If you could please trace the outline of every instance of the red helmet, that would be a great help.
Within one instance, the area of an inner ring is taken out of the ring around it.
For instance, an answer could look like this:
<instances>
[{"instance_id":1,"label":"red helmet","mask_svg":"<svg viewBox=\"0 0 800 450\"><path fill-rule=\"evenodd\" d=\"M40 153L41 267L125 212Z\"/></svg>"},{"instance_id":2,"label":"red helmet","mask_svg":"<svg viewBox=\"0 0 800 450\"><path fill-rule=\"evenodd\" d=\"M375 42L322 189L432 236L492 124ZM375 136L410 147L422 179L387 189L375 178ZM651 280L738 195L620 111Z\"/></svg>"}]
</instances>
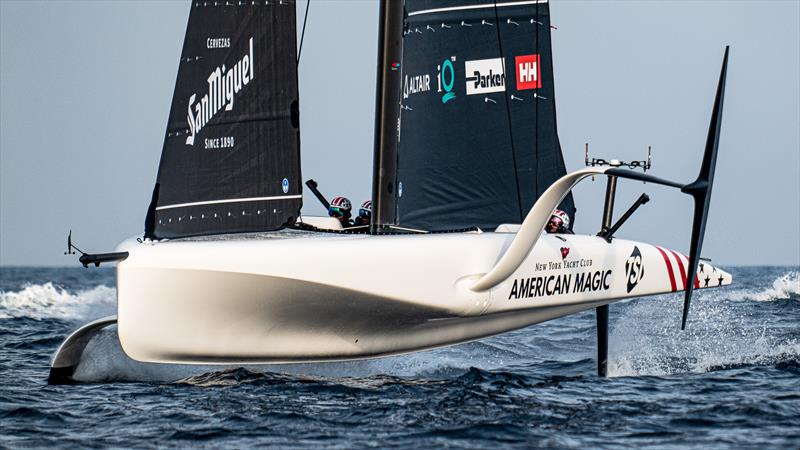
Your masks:
<instances>
[{"instance_id":1,"label":"red helmet","mask_svg":"<svg viewBox=\"0 0 800 450\"><path fill-rule=\"evenodd\" d=\"M371 217L372 207L372 202L371 200L367 200L362 203L362 204L359 210L359 216L363 218L367 219Z\"/></svg>"},{"instance_id":2,"label":"red helmet","mask_svg":"<svg viewBox=\"0 0 800 450\"><path fill-rule=\"evenodd\" d=\"M348 219L351 215L352 205L349 199L345 197L337 196L330 202L330 206L328 212L329 216L334 217L342 217Z\"/></svg>"}]
</instances>

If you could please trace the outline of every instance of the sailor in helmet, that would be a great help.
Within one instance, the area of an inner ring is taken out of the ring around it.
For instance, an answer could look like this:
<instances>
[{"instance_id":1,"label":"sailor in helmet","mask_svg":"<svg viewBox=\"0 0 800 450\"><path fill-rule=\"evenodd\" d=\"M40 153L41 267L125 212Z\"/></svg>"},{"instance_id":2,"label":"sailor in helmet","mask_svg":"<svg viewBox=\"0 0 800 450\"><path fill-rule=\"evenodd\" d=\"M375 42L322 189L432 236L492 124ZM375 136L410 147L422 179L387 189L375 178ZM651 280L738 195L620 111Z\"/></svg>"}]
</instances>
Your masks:
<instances>
[{"instance_id":1,"label":"sailor in helmet","mask_svg":"<svg viewBox=\"0 0 800 450\"><path fill-rule=\"evenodd\" d=\"M354 226L364 226L370 224L371 216L372 204L371 200L365 200L362 204L359 210L359 214L354 220Z\"/></svg>"},{"instance_id":2,"label":"sailor in helmet","mask_svg":"<svg viewBox=\"0 0 800 450\"><path fill-rule=\"evenodd\" d=\"M337 218L340 222L343 229L353 225L352 221L350 220L352 207L350 200L345 197L337 196L330 203L328 211L329 216Z\"/></svg>"},{"instance_id":3,"label":"sailor in helmet","mask_svg":"<svg viewBox=\"0 0 800 450\"><path fill-rule=\"evenodd\" d=\"M570 219L568 214L562 210L556 209L551 216L548 222L545 227L545 231L548 233L569 234L574 234L570 228Z\"/></svg>"}]
</instances>

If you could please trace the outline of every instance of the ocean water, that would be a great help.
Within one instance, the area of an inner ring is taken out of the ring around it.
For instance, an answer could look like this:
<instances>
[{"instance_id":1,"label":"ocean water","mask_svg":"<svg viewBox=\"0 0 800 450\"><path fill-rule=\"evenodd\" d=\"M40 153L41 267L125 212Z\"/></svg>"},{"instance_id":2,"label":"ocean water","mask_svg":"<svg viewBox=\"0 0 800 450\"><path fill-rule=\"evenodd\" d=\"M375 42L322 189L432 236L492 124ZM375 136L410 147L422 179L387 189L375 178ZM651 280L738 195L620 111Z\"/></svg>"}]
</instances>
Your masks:
<instances>
[{"instance_id":1,"label":"ocean water","mask_svg":"<svg viewBox=\"0 0 800 450\"><path fill-rule=\"evenodd\" d=\"M678 294L636 299L611 305L609 378L596 377L594 313L583 313L470 344L392 358L348 363L232 368L140 364L127 358L118 345L115 329L109 329L90 343L76 374L85 384L49 387L46 382L50 357L67 334L87 321L115 313L115 277L114 270L70 268L0 268L0 447L247 447L258 446L350 448L376 447L427 448L627 447L690 448L731 447L768 448L800 448L800 267L733 267L734 286L696 293L687 331L679 331L682 297Z\"/></svg>"}]
</instances>

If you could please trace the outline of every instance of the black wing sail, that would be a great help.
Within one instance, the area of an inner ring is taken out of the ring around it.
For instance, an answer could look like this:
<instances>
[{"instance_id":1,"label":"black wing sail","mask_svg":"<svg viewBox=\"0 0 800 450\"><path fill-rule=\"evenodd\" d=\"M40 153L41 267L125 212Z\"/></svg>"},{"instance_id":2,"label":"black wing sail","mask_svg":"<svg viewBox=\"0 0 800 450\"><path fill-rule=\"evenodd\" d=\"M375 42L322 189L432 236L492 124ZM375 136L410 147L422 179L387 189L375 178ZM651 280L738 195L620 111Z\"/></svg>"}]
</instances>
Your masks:
<instances>
[{"instance_id":1,"label":"black wing sail","mask_svg":"<svg viewBox=\"0 0 800 450\"><path fill-rule=\"evenodd\" d=\"M278 2L193 2L189 18L156 185L145 227L145 237L172 238L196 235L274 230L292 224L298 216L301 205L301 181L299 146L295 3L289 0Z\"/></svg>"},{"instance_id":2,"label":"black wing sail","mask_svg":"<svg viewBox=\"0 0 800 450\"><path fill-rule=\"evenodd\" d=\"M402 100L398 150L397 223L406 227L430 230L447 230L474 226L492 230L502 223L520 223L542 192L566 172L557 132L549 12L547 1L407 0L402 62ZM574 218L574 203L570 195L561 207Z\"/></svg>"}]
</instances>

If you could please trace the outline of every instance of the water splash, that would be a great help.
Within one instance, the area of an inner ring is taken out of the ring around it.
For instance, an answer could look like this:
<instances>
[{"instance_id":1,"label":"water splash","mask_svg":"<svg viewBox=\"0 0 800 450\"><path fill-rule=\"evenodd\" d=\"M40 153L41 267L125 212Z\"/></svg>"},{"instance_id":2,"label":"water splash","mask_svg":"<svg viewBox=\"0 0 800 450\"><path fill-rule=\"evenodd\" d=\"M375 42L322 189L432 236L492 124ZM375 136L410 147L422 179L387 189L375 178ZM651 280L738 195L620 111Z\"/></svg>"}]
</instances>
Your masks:
<instances>
[{"instance_id":1,"label":"water splash","mask_svg":"<svg viewBox=\"0 0 800 450\"><path fill-rule=\"evenodd\" d=\"M90 289L71 292L51 282L43 284L28 284L18 291L0 291L0 319L19 318L30 318L38 320L47 319L81 320L98 318L104 316L114 314L116 307L116 292L114 288L102 285Z\"/></svg>"},{"instance_id":2,"label":"water splash","mask_svg":"<svg viewBox=\"0 0 800 450\"><path fill-rule=\"evenodd\" d=\"M645 299L631 303L614 325L610 333L609 374L615 376L667 375L686 372L699 373L747 365L767 365L789 360L800 361L800 341L783 332L773 313L761 313L740 300L764 301L790 298L796 275L787 274L777 280L771 289L751 292L736 291L702 292L693 303L689 323L685 331L681 331L679 322L683 296L674 294Z\"/></svg>"},{"instance_id":3,"label":"water splash","mask_svg":"<svg viewBox=\"0 0 800 450\"><path fill-rule=\"evenodd\" d=\"M744 289L733 292L727 297L731 300L740 301L752 301L765 302L783 300L800 300L800 272L792 271L782 275L774 280L771 287L759 290L755 289Z\"/></svg>"}]
</instances>

